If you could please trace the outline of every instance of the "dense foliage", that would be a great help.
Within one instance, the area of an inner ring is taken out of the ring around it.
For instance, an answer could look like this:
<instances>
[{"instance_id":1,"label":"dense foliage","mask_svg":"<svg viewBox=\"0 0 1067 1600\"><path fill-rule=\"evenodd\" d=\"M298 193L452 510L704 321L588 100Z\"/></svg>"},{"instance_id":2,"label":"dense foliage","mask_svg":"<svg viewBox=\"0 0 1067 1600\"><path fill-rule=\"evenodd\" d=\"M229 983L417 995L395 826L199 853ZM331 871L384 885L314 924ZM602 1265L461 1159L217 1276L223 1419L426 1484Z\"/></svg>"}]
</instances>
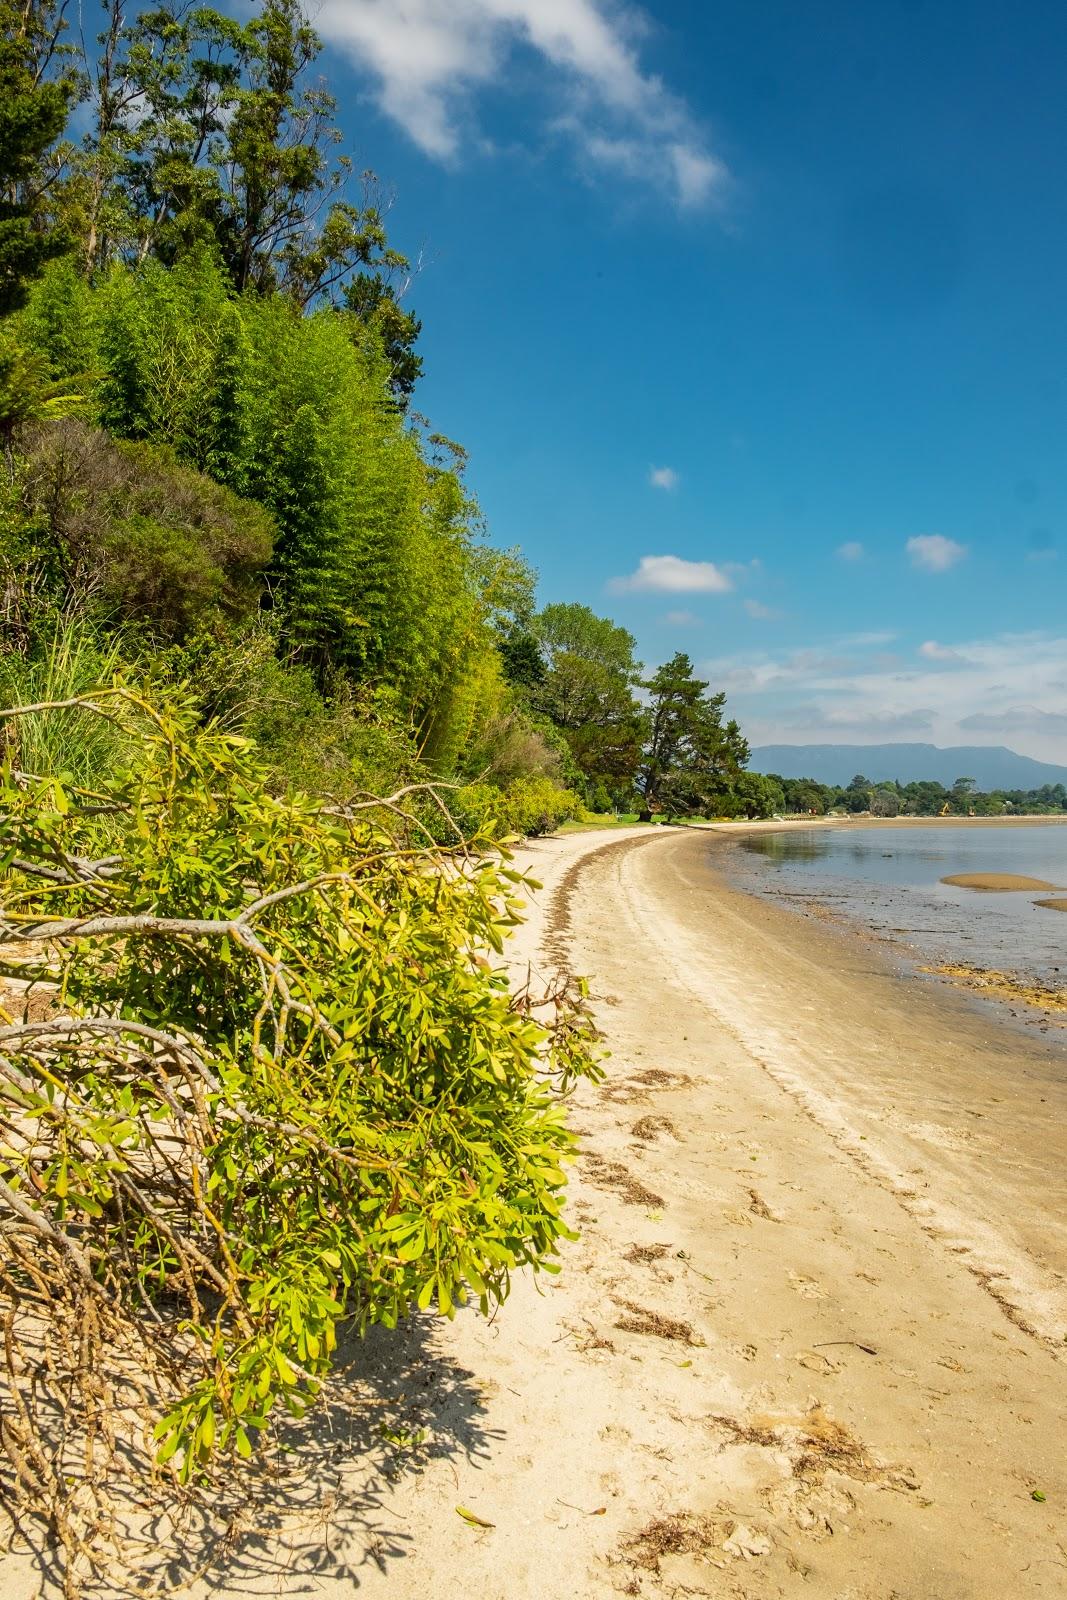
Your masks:
<instances>
[{"instance_id":1,"label":"dense foliage","mask_svg":"<svg viewBox=\"0 0 1067 1600\"><path fill-rule=\"evenodd\" d=\"M591 1070L581 1002L564 987L542 1001L512 992L491 959L517 915L524 881L493 856L442 858L398 798L343 808L274 795L246 742L197 724L191 710L160 711L118 683L52 709L3 714L5 863L0 910L0 972L19 983L0 1020L0 1195L8 1217L0 1234L0 1294L7 1308L5 1358L14 1403L3 1417L5 1456L22 1498L45 1514L70 1555L97 1567L108 1558L107 1519L124 1492L151 1501L170 1475L205 1485L219 1456L248 1456L277 1406L298 1414L328 1373L341 1319L388 1324L431 1303L447 1316L472 1293L485 1312L506 1295L511 1271L525 1264L552 1270L569 1137L554 1089ZM125 759L91 790L63 778L27 775L21 764L46 721L105 721L123 734Z\"/></svg>"}]
</instances>

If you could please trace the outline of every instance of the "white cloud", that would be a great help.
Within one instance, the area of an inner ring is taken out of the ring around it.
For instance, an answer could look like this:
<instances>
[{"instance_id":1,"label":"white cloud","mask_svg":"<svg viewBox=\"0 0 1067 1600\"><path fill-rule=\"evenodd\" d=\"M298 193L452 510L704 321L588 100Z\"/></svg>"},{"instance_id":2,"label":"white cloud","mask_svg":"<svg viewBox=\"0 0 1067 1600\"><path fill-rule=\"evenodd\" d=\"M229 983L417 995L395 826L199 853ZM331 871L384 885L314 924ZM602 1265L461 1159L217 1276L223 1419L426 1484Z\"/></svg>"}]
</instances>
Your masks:
<instances>
[{"instance_id":1,"label":"white cloud","mask_svg":"<svg viewBox=\"0 0 1067 1600\"><path fill-rule=\"evenodd\" d=\"M681 609L667 612L662 619L664 623L676 627L689 627L702 626L702 619L690 610Z\"/></svg>"},{"instance_id":2,"label":"white cloud","mask_svg":"<svg viewBox=\"0 0 1067 1600\"><path fill-rule=\"evenodd\" d=\"M839 741L878 737L902 739L919 734L937 744L1005 743L1024 754L1067 766L1064 662L1067 658L1067 637L1037 632L966 641L955 647L951 671L946 671L944 657L922 649L905 664L877 651L850 648L857 638L807 650L757 651L701 663L700 674L729 693L731 707L753 743ZM939 652L947 648L927 640Z\"/></svg>"},{"instance_id":3,"label":"white cloud","mask_svg":"<svg viewBox=\"0 0 1067 1600\"><path fill-rule=\"evenodd\" d=\"M1067 736L1067 714L1062 711L1049 711L1033 705L1016 705L1005 711L977 713L961 720L960 725L963 729L995 733L1005 736L1014 736L1020 732L1029 731Z\"/></svg>"},{"instance_id":4,"label":"white cloud","mask_svg":"<svg viewBox=\"0 0 1067 1600\"><path fill-rule=\"evenodd\" d=\"M662 467L651 467L649 473L649 483L654 487L670 492L675 490L679 486L680 478L676 470L668 466Z\"/></svg>"},{"instance_id":5,"label":"white cloud","mask_svg":"<svg viewBox=\"0 0 1067 1600\"><path fill-rule=\"evenodd\" d=\"M519 47L531 52L549 72L561 108L547 126L573 140L586 167L614 172L665 190L681 208L696 208L722 196L730 181L726 166L708 149L705 137L685 103L642 66L632 39L642 21L640 13L620 11L606 0L323 0L313 16L318 31L376 77L378 105L433 159L455 160L470 137L471 101L478 87L505 82L510 58Z\"/></svg>"},{"instance_id":6,"label":"white cloud","mask_svg":"<svg viewBox=\"0 0 1067 1600\"><path fill-rule=\"evenodd\" d=\"M668 145L667 154L673 171L679 203L685 208L695 208L701 206L726 186L729 180L728 170L720 160L690 143L676 142Z\"/></svg>"},{"instance_id":7,"label":"white cloud","mask_svg":"<svg viewBox=\"0 0 1067 1600\"><path fill-rule=\"evenodd\" d=\"M965 546L940 534L916 536L908 539L906 549L914 565L924 570L937 573L946 571L958 563L967 553Z\"/></svg>"},{"instance_id":8,"label":"white cloud","mask_svg":"<svg viewBox=\"0 0 1067 1600\"><path fill-rule=\"evenodd\" d=\"M642 557L635 572L627 576L612 578L607 586L612 593L648 591L674 593L722 593L733 589L732 581L722 569L711 562L695 562L671 555Z\"/></svg>"},{"instance_id":9,"label":"white cloud","mask_svg":"<svg viewBox=\"0 0 1067 1600\"><path fill-rule=\"evenodd\" d=\"M849 562L857 562L864 557L865 551L863 544L858 541L847 541L837 547L837 555L843 560Z\"/></svg>"},{"instance_id":10,"label":"white cloud","mask_svg":"<svg viewBox=\"0 0 1067 1600\"><path fill-rule=\"evenodd\" d=\"M965 657L955 650L941 645L935 641L929 640L921 644L918 649L918 654L925 659L949 663L959 663L964 661Z\"/></svg>"},{"instance_id":11,"label":"white cloud","mask_svg":"<svg viewBox=\"0 0 1067 1600\"><path fill-rule=\"evenodd\" d=\"M779 618L781 613L754 599L746 599L743 603L746 612L753 620L773 620Z\"/></svg>"}]
</instances>

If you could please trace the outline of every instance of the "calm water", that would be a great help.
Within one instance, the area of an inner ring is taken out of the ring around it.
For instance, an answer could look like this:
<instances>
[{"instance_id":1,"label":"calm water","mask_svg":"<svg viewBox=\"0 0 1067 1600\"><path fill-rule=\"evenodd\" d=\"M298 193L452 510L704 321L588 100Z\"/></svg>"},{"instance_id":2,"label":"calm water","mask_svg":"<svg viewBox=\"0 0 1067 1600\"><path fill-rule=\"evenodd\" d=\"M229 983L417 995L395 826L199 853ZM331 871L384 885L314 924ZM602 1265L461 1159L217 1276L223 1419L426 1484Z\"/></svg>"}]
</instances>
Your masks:
<instances>
[{"instance_id":1,"label":"calm water","mask_svg":"<svg viewBox=\"0 0 1067 1600\"><path fill-rule=\"evenodd\" d=\"M910 825L902 829L858 825L844 829L815 829L747 836L732 853L731 868L745 887L776 897L823 901L834 912L853 917L913 948L922 958L964 962L1061 981L1067 972L1067 914L1036 905L1048 892L981 893L940 883L942 877L967 873L1008 872L1045 880L1067 893L1067 825L983 827Z\"/></svg>"}]
</instances>

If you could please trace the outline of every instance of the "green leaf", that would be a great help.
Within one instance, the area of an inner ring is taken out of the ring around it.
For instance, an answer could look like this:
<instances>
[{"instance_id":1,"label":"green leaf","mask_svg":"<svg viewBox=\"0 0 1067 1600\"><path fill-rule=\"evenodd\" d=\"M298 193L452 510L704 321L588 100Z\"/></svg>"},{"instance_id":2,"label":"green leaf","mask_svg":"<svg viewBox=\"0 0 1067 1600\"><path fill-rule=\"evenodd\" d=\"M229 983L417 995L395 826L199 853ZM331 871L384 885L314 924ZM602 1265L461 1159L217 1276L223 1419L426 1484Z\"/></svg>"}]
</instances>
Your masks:
<instances>
[{"instance_id":1,"label":"green leaf","mask_svg":"<svg viewBox=\"0 0 1067 1600\"><path fill-rule=\"evenodd\" d=\"M495 1524L482 1518L466 1507L457 1504L455 1508L456 1512L464 1521L473 1526L486 1529L495 1528Z\"/></svg>"}]
</instances>

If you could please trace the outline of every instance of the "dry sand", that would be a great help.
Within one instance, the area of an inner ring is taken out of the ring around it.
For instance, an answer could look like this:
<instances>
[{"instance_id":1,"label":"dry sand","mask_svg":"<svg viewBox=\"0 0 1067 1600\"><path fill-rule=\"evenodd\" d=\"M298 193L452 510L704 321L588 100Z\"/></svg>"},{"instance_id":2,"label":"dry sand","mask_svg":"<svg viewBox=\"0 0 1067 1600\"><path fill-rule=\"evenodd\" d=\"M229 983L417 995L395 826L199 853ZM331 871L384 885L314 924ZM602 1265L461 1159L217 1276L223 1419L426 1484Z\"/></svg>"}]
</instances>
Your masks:
<instances>
[{"instance_id":1,"label":"dry sand","mask_svg":"<svg viewBox=\"0 0 1067 1600\"><path fill-rule=\"evenodd\" d=\"M582 1237L566 1249L561 1277L521 1280L491 1325L468 1313L449 1323L430 1317L352 1349L353 1381L293 1444L291 1476L262 1504L237 1507L216 1567L191 1595L298 1594L401 1600L460 1590L486 1600L601 1600L616 1594L750 1600L1015 1600L1067 1594L1067 1472L1064 1461L1067 1306L1067 1058L1052 1045L997 1028L951 990L894 974L875 944L725 889L706 864L716 842L704 832L636 829L542 841L523 855L546 885L514 956L591 973L599 1023L612 1053L606 1084L581 1090L572 1115L584 1138L570 1205ZM9 1600L40 1592L22 1565L0 1591ZM209 1546L189 1534L187 1558L198 1561Z\"/></svg>"}]
</instances>

